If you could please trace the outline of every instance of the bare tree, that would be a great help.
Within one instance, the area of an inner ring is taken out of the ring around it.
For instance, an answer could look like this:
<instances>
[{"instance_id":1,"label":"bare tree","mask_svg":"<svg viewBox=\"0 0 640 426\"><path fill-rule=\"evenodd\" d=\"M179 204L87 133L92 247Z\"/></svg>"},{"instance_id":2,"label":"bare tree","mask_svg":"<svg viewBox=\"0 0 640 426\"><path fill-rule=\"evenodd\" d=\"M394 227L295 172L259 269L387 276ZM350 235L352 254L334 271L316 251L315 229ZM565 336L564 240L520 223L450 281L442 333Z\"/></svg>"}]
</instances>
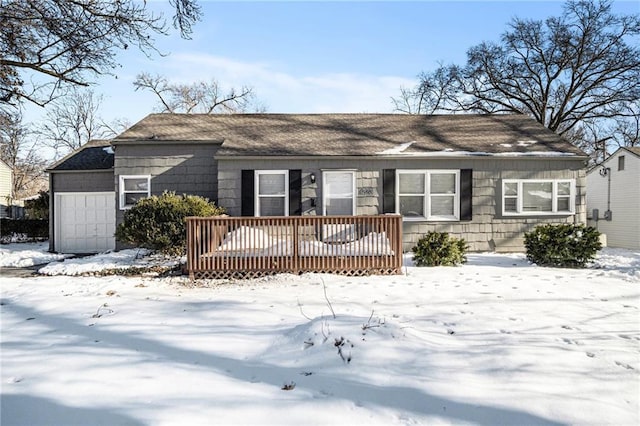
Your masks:
<instances>
[{"instance_id":1,"label":"bare tree","mask_svg":"<svg viewBox=\"0 0 640 426\"><path fill-rule=\"evenodd\" d=\"M192 32L192 25L196 22L200 20L202 13L200 6L193 0L169 0L170 5L175 8L175 13L173 17L173 26L179 30L183 38L190 39Z\"/></svg>"},{"instance_id":2,"label":"bare tree","mask_svg":"<svg viewBox=\"0 0 640 426\"><path fill-rule=\"evenodd\" d=\"M264 107L258 104L252 88L244 85L240 89L232 88L224 90L217 80L203 81L187 84L172 83L167 78L160 75L151 75L147 73L139 73L134 82L135 90L146 90L152 92L158 99L161 112L178 113L202 113L207 114L222 113L245 112L252 109L261 111Z\"/></svg>"},{"instance_id":3,"label":"bare tree","mask_svg":"<svg viewBox=\"0 0 640 426\"><path fill-rule=\"evenodd\" d=\"M13 173L12 190L14 199L20 199L32 195L37 194L45 180L44 173L47 162L40 156L40 147L30 131L22 122L22 115L19 109L10 114L0 111L0 158L11 167Z\"/></svg>"},{"instance_id":4,"label":"bare tree","mask_svg":"<svg viewBox=\"0 0 640 426\"><path fill-rule=\"evenodd\" d=\"M634 147L640 146L640 101L639 103L631 104L626 106L628 113L622 117L618 117L615 121L614 131L618 136L614 138L618 142L619 146Z\"/></svg>"},{"instance_id":5,"label":"bare tree","mask_svg":"<svg viewBox=\"0 0 640 426\"><path fill-rule=\"evenodd\" d=\"M640 98L640 17L636 15L617 15L611 12L611 1L570 0L565 4L562 16L549 18L544 21L514 18L499 43L485 42L468 49L466 65L440 66L436 71L422 74L410 100L415 106L411 112L442 112L523 113L529 115L550 129L566 137L591 136L589 142L595 147L604 138L617 139L621 133L602 134L614 122L637 123ZM396 102L396 110L407 112L402 106L407 105L405 88ZM587 126L600 127L596 138Z\"/></svg>"},{"instance_id":6,"label":"bare tree","mask_svg":"<svg viewBox=\"0 0 640 426\"><path fill-rule=\"evenodd\" d=\"M63 155L80 147L90 140L95 139L103 139L113 136L113 133L100 117L99 112L103 98L102 95L96 95L91 89L74 89L65 96L57 98L48 108L44 119L37 129L37 133L42 137L42 144L54 149L57 156Z\"/></svg>"},{"instance_id":7,"label":"bare tree","mask_svg":"<svg viewBox=\"0 0 640 426\"><path fill-rule=\"evenodd\" d=\"M129 128L132 124L130 120L126 118L120 117L121 118L116 118L110 122L101 121L104 129L103 137L112 138L123 132Z\"/></svg>"},{"instance_id":8,"label":"bare tree","mask_svg":"<svg viewBox=\"0 0 640 426\"><path fill-rule=\"evenodd\" d=\"M392 99L396 111L411 114L433 114L445 108L450 97L451 99L450 88L452 87L454 75L447 72L447 68L440 64L439 68L430 73L424 72L419 75L419 83L416 88L410 89L405 87L401 87L400 92L400 97Z\"/></svg>"},{"instance_id":9,"label":"bare tree","mask_svg":"<svg viewBox=\"0 0 640 426\"><path fill-rule=\"evenodd\" d=\"M117 66L116 55L117 51L135 46L147 55L155 51L153 35L167 34L167 28L164 18L149 11L146 1L128 0L0 0L0 108L4 104L17 104L25 100L40 105L44 105L54 99L63 86L87 86L93 77L110 72ZM191 35L191 26L202 16L196 0L169 0L175 9L174 24L186 39Z\"/></svg>"}]
</instances>

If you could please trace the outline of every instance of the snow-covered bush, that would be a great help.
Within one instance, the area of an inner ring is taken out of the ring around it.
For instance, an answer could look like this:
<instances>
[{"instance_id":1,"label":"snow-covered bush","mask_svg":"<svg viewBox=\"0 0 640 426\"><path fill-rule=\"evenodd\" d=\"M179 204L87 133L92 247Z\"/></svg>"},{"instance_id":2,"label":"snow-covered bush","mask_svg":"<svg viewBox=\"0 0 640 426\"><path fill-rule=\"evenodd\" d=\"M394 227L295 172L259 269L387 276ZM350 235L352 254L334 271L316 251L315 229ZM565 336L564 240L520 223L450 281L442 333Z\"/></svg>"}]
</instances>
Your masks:
<instances>
[{"instance_id":1,"label":"snow-covered bush","mask_svg":"<svg viewBox=\"0 0 640 426\"><path fill-rule=\"evenodd\" d=\"M594 227L586 227L581 224L547 224L538 226L532 231L525 234L525 244L527 260L542 266L569 267L583 267L595 258L597 251L601 249L600 234Z\"/></svg>"},{"instance_id":2,"label":"snow-covered bush","mask_svg":"<svg viewBox=\"0 0 640 426\"><path fill-rule=\"evenodd\" d=\"M414 254L414 260L417 266L455 266L460 264L466 262L466 253L468 246L464 239L460 239L452 237L446 232L429 232L419 240L412 250Z\"/></svg>"},{"instance_id":3,"label":"snow-covered bush","mask_svg":"<svg viewBox=\"0 0 640 426\"><path fill-rule=\"evenodd\" d=\"M122 242L140 247L161 251L168 254L181 254L185 252L186 246L186 217L193 216L200 216L204 217L221 215L225 210L207 199L199 196L189 195L179 196L172 192L166 192L159 196L152 196L141 200L132 208L124 213L124 221L117 228L115 234L117 240Z\"/></svg>"}]
</instances>

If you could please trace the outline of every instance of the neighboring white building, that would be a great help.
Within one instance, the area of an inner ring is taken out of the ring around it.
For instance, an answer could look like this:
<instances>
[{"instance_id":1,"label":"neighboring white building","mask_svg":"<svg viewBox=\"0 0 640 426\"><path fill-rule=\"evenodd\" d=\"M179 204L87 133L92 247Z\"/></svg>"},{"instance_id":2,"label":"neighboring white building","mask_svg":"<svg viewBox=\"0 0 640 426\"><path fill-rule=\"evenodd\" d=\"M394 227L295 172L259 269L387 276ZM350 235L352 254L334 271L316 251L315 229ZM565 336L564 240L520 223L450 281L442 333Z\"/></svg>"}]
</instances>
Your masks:
<instances>
[{"instance_id":1,"label":"neighboring white building","mask_svg":"<svg viewBox=\"0 0 640 426\"><path fill-rule=\"evenodd\" d=\"M606 234L607 246L640 250L640 147L619 148L600 165L587 172L587 205L588 225L596 227L600 232ZM598 209L598 218L594 214L594 209Z\"/></svg>"},{"instance_id":2,"label":"neighboring white building","mask_svg":"<svg viewBox=\"0 0 640 426\"><path fill-rule=\"evenodd\" d=\"M12 191L12 168L0 159L0 218L7 217L9 216L9 211L8 207L12 200L11 200L13 196Z\"/></svg>"}]
</instances>

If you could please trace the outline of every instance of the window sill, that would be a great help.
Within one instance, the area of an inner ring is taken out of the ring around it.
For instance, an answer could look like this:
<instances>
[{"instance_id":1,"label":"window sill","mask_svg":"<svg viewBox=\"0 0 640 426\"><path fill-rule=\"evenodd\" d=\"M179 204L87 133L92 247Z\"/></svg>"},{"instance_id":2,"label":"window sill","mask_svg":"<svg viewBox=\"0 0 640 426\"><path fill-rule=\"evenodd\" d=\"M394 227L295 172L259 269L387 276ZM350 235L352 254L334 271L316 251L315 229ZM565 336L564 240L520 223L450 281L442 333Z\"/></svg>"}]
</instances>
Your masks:
<instances>
[{"instance_id":1,"label":"window sill","mask_svg":"<svg viewBox=\"0 0 640 426\"><path fill-rule=\"evenodd\" d=\"M522 213L502 213L502 217L514 218L523 217L545 217L552 216L550 217L565 216L571 216L577 214L574 212L526 212Z\"/></svg>"},{"instance_id":2,"label":"window sill","mask_svg":"<svg viewBox=\"0 0 640 426\"><path fill-rule=\"evenodd\" d=\"M448 218L440 217L436 218L416 217L404 217L403 215L403 222L458 222L461 220L458 218Z\"/></svg>"}]
</instances>

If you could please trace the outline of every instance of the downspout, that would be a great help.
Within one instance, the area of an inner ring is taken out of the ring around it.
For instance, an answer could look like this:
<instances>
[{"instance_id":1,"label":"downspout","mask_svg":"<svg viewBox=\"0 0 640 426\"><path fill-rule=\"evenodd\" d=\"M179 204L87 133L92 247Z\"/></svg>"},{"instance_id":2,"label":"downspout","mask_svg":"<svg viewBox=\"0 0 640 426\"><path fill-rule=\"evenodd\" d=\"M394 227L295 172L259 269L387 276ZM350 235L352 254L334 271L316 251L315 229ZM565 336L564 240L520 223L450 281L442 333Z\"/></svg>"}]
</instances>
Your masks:
<instances>
[{"instance_id":1,"label":"downspout","mask_svg":"<svg viewBox=\"0 0 640 426\"><path fill-rule=\"evenodd\" d=\"M55 236L55 201L54 192L55 188L54 183L54 173L49 172L49 248L48 252L55 252L55 243L56 245Z\"/></svg>"},{"instance_id":2,"label":"downspout","mask_svg":"<svg viewBox=\"0 0 640 426\"><path fill-rule=\"evenodd\" d=\"M611 203L611 169L608 167L603 167L598 173L603 177L607 177L608 180L607 185L607 209L604 214L604 219L608 221L612 221Z\"/></svg>"},{"instance_id":3,"label":"downspout","mask_svg":"<svg viewBox=\"0 0 640 426\"><path fill-rule=\"evenodd\" d=\"M602 177L607 176L608 181L607 190L607 210L605 211L604 218L607 222L612 220L612 213L610 208L611 188L611 168L603 166L603 169L599 171ZM611 139L611 136L606 138L602 139L603 148L602 153L603 151L603 164L607 156L607 140Z\"/></svg>"},{"instance_id":4,"label":"downspout","mask_svg":"<svg viewBox=\"0 0 640 426\"><path fill-rule=\"evenodd\" d=\"M610 202L611 194L611 172L610 168L607 168L607 176L608 180L607 193L607 209L605 212L605 220L611 221L611 211L610 207L611 201Z\"/></svg>"}]
</instances>

